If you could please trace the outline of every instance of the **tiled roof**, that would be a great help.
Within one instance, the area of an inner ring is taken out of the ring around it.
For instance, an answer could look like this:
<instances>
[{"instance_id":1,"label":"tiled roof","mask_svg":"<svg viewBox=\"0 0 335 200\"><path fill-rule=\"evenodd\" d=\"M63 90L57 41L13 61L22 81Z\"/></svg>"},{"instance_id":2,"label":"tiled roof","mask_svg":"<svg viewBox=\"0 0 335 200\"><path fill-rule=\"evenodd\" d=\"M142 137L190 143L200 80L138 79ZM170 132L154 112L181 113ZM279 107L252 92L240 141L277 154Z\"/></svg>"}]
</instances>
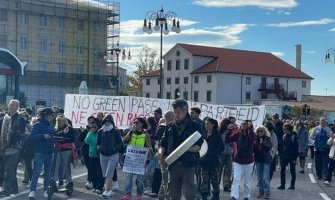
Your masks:
<instances>
[{"instance_id":1,"label":"tiled roof","mask_svg":"<svg viewBox=\"0 0 335 200\"><path fill-rule=\"evenodd\" d=\"M181 47L188 51L194 56L202 56L213 57L214 59L213 61L204 65L197 69L192 72L193 74L204 73L222 72L227 73L249 74L265 76L285 77L296 78L309 79L313 79L313 78L270 53L266 52L261 52L241 50L223 48L203 46L178 43Z\"/></svg>"},{"instance_id":2,"label":"tiled roof","mask_svg":"<svg viewBox=\"0 0 335 200\"><path fill-rule=\"evenodd\" d=\"M143 75L143 76L140 77L151 77L160 76L160 70L159 69L154 71L153 71Z\"/></svg>"},{"instance_id":3,"label":"tiled roof","mask_svg":"<svg viewBox=\"0 0 335 200\"><path fill-rule=\"evenodd\" d=\"M319 108L317 109L328 111L335 111L335 96L327 96L309 95L302 95L302 101L306 102L306 103L312 107Z\"/></svg>"}]
</instances>

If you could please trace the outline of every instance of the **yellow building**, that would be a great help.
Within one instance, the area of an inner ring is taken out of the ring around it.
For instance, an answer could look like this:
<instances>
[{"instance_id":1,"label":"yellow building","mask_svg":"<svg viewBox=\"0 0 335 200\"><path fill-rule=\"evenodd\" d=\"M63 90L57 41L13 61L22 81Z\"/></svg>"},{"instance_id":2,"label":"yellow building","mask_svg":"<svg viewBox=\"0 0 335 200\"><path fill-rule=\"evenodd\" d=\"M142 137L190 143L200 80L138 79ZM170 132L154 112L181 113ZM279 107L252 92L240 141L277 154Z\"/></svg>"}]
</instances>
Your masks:
<instances>
[{"instance_id":1,"label":"yellow building","mask_svg":"<svg viewBox=\"0 0 335 200\"><path fill-rule=\"evenodd\" d=\"M78 93L81 81L86 81L89 89L89 94L98 94L100 95L111 94L110 79L104 58L108 43L110 45L119 41L119 3L113 2L94 0L4 0L0 0L0 47L8 50L18 57L22 61L27 62L24 71L24 75L20 77L19 84L20 91L25 93L28 98L28 103L32 108L38 104L49 106L57 105L64 106L64 98L66 93ZM14 96L13 88L14 88L11 76L5 73L1 74L1 70L10 68L0 61L0 96Z\"/></svg>"}]
</instances>

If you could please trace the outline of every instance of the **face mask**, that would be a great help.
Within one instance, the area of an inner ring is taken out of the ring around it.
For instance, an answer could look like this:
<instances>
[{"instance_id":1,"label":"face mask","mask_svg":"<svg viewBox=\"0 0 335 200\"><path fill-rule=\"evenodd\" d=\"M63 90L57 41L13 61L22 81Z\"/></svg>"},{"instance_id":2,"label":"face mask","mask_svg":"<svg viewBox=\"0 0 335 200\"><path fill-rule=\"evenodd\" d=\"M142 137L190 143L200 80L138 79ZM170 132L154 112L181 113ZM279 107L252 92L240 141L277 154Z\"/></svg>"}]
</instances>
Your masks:
<instances>
[{"instance_id":1,"label":"face mask","mask_svg":"<svg viewBox=\"0 0 335 200\"><path fill-rule=\"evenodd\" d=\"M113 129L113 125L111 124L107 126L105 125L104 124L102 128L106 131L109 131Z\"/></svg>"}]
</instances>

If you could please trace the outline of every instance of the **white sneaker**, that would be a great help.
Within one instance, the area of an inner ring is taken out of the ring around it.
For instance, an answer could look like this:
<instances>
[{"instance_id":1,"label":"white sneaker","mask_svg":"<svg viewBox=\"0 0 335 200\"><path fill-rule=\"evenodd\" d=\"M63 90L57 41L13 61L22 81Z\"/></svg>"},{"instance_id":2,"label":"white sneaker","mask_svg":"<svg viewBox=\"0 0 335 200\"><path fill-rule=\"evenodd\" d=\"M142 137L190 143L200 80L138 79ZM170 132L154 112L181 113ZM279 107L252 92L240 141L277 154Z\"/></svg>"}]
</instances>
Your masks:
<instances>
[{"instance_id":1,"label":"white sneaker","mask_svg":"<svg viewBox=\"0 0 335 200\"><path fill-rule=\"evenodd\" d=\"M113 181L113 189L115 190L119 190L119 185L117 181Z\"/></svg>"},{"instance_id":2,"label":"white sneaker","mask_svg":"<svg viewBox=\"0 0 335 200\"><path fill-rule=\"evenodd\" d=\"M34 191L31 191L28 196L29 199L34 199L35 198Z\"/></svg>"},{"instance_id":3,"label":"white sneaker","mask_svg":"<svg viewBox=\"0 0 335 200\"><path fill-rule=\"evenodd\" d=\"M26 186L27 189L29 189L31 184L31 182L29 181Z\"/></svg>"},{"instance_id":4,"label":"white sneaker","mask_svg":"<svg viewBox=\"0 0 335 200\"><path fill-rule=\"evenodd\" d=\"M44 198L48 198L48 192L46 191L44 191L43 196Z\"/></svg>"},{"instance_id":5,"label":"white sneaker","mask_svg":"<svg viewBox=\"0 0 335 200\"><path fill-rule=\"evenodd\" d=\"M109 197L114 194L112 190L111 190L107 192L106 196Z\"/></svg>"},{"instance_id":6,"label":"white sneaker","mask_svg":"<svg viewBox=\"0 0 335 200\"><path fill-rule=\"evenodd\" d=\"M145 193L144 194L148 195L151 194L151 189L149 188L143 192Z\"/></svg>"},{"instance_id":7,"label":"white sneaker","mask_svg":"<svg viewBox=\"0 0 335 200\"><path fill-rule=\"evenodd\" d=\"M330 182L329 181L325 181L324 184L326 185L330 185Z\"/></svg>"},{"instance_id":8,"label":"white sneaker","mask_svg":"<svg viewBox=\"0 0 335 200\"><path fill-rule=\"evenodd\" d=\"M102 193L102 197L107 197L107 193L109 192L105 191Z\"/></svg>"},{"instance_id":9,"label":"white sneaker","mask_svg":"<svg viewBox=\"0 0 335 200\"><path fill-rule=\"evenodd\" d=\"M88 190L92 190L93 188L92 184L88 182L85 184L85 188Z\"/></svg>"}]
</instances>

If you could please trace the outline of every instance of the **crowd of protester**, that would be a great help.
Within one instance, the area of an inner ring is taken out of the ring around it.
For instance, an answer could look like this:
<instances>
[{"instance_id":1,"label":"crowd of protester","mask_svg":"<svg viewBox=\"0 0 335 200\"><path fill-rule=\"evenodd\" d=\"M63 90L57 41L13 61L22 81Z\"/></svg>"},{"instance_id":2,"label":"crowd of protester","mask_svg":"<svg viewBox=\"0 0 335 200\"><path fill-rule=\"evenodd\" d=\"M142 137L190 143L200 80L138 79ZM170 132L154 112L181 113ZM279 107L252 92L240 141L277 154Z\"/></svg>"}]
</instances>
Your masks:
<instances>
[{"instance_id":1,"label":"crowd of protester","mask_svg":"<svg viewBox=\"0 0 335 200\"><path fill-rule=\"evenodd\" d=\"M87 119L87 126L76 129L72 128L71 121L64 116L64 110L57 107L38 109L36 115L29 109L20 109L20 103L16 100L10 100L7 112L0 110L0 128L1 132L0 143L0 186L4 187L0 194L1 198L18 192L18 186L16 172L19 163L25 163L25 174L22 182L30 189L29 198L34 199L38 178L44 176L44 198L48 197L47 191L50 181L55 181L59 187L72 182L71 163L75 164L78 155L87 170L87 182L83 187L105 198L113 197L113 192L120 189L117 179L117 167L127 145L149 148L144 175L126 173L125 194L121 200L130 200L132 195L134 181L132 177L136 176L136 191L135 200L141 200L143 195L147 195L153 198L179 200L183 194L187 200L199 199L206 200L210 197L214 200L219 200L220 186L222 181L224 192L229 192L232 200L240 198L240 182L244 180L243 196L244 200L250 199L252 177L255 170L258 181L258 191L257 198L269 199L271 195L270 186L273 174L276 170L280 168L280 182L277 188L295 190L296 172L296 165L299 169L299 173L304 173L307 154L314 160L317 178L324 181L325 186L330 184L335 167L335 124L328 124L326 118L322 117L318 120L281 120L279 114L274 114L271 118L264 120L264 124L254 127L252 121L246 120L238 124L232 115L219 121L208 117L201 119L201 110L197 107L189 108L185 100L179 99L172 103L172 110L165 113L159 108L154 111L153 116L148 118L138 117L133 121L129 129L122 130L117 127L112 116L100 113ZM170 166L166 165L165 158L170 154L196 130L203 136L184 154ZM3 133L3 122L8 114L10 121L9 131ZM203 157L199 157L199 152L204 141L208 144L207 152ZM286 183L286 169L289 165L291 177L289 187Z\"/></svg>"}]
</instances>

